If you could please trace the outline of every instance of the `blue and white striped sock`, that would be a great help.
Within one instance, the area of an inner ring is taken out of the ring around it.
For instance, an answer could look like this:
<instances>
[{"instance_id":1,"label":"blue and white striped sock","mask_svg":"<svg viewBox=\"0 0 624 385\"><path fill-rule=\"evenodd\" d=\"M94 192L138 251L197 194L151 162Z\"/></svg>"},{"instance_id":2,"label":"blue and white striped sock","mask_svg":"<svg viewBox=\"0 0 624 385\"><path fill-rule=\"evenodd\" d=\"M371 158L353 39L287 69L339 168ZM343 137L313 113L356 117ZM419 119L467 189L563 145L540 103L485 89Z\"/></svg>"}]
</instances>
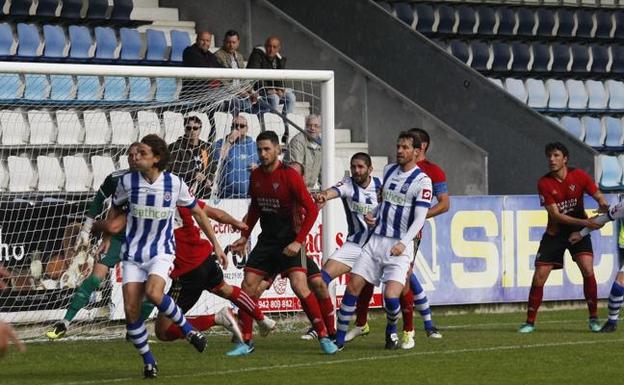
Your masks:
<instances>
[{"instance_id":1,"label":"blue and white striped sock","mask_svg":"<svg viewBox=\"0 0 624 385\"><path fill-rule=\"evenodd\" d=\"M617 281L614 281L610 293L608 303L608 322L613 324L617 324L619 317L620 310L624 301L624 287L620 286Z\"/></svg>"},{"instance_id":2,"label":"blue and white striped sock","mask_svg":"<svg viewBox=\"0 0 624 385\"><path fill-rule=\"evenodd\" d=\"M401 314L400 299L398 298L392 298L384 297L384 306L386 313L387 318L386 335L389 335L393 333L397 333L397 324Z\"/></svg>"},{"instance_id":3,"label":"blue and white striped sock","mask_svg":"<svg viewBox=\"0 0 624 385\"><path fill-rule=\"evenodd\" d=\"M184 315L179 307L175 303L171 297L165 294L160 305L157 306L158 310L164 314L169 318L176 324L181 328L185 336L192 332L192 327L187 321Z\"/></svg>"},{"instance_id":4,"label":"blue and white striped sock","mask_svg":"<svg viewBox=\"0 0 624 385\"><path fill-rule=\"evenodd\" d=\"M336 341L336 346L343 346L345 338L350 322L353 317L356 307L357 300L357 296L353 295L348 292L345 292L342 301L338 314L337 324Z\"/></svg>"},{"instance_id":5,"label":"blue and white striped sock","mask_svg":"<svg viewBox=\"0 0 624 385\"><path fill-rule=\"evenodd\" d=\"M425 330L429 330L433 328L433 324L431 314L431 310L429 304L428 299L424 291L415 274L410 275L410 285L412 290L414 294L414 307L420 314L423 320Z\"/></svg>"},{"instance_id":6,"label":"blue and white striped sock","mask_svg":"<svg viewBox=\"0 0 624 385\"><path fill-rule=\"evenodd\" d=\"M133 323L126 324L126 329L131 341L135 347L139 352L143 358L144 364L150 364L155 365L155 360L150 350L148 342L148 335L145 326L144 321L141 319Z\"/></svg>"},{"instance_id":7,"label":"blue and white striped sock","mask_svg":"<svg viewBox=\"0 0 624 385\"><path fill-rule=\"evenodd\" d=\"M330 275L324 270L322 270L321 273L322 278L326 285L329 285L331 283L332 279Z\"/></svg>"}]
</instances>

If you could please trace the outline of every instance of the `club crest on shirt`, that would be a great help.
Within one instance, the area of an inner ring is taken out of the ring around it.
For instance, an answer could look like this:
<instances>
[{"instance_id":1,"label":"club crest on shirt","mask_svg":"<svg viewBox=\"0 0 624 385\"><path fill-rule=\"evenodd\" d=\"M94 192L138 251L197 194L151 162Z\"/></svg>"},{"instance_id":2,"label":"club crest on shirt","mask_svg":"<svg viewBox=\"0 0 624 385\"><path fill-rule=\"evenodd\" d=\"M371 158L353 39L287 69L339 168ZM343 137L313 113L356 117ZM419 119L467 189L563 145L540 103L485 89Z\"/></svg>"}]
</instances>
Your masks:
<instances>
[{"instance_id":1,"label":"club crest on shirt","mask_svg":"<svg viewBox=\"0 0 624 385\"><path fill-rule=\"evenodd\" d=\"M571 185L569 185L569 189L572 191L575 191L575 187L577 187L573 184Z\"/></svg>"},{"instance_id":2,"label":"club crest on shirt","mask_svg":"<svg viewBox=\"0 0 624 385\"><path fill-rule=\"evenodd\" d=\"M276 182L272 184L274 191L278 189L279 187L279 183Z\"/></svg>"},{"instance_id":3,"label":"club crest on shirt","mask_svg":"<svg viewBox=\"0 0 624 385\"><path fill-rule=\"evenodd\" d=\"M171 193L169 192L165 192L163 195L163 199L166 201L170 201L172 198Z\"/></svg>"},{"instance_id":4,"label":"club crest on shirt","mask_svg":"<svg viewBox=\"0 0 624 385\"><path fill-rule=\"evenodd\" d=\"M401 193L406 194L410 186L408 183L404 183L400 191Z\"/></svg>"}]
</instances>

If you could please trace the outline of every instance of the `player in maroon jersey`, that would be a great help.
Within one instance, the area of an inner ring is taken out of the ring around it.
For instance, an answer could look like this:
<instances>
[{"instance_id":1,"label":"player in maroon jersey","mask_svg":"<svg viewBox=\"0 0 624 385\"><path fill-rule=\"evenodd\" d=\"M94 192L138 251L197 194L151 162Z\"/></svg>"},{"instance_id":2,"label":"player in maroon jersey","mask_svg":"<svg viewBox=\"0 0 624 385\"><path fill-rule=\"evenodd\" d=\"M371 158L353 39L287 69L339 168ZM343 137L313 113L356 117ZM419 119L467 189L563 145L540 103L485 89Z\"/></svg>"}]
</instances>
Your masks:
<instances>
[{"instance_id":1,"label":"player in maroon jersey","mask_svg":"<svg viewBox=\"0 0 624 385\"><path fill-rule=\"evenodd\" d=\"M601 327L597 318L597 288L593 268L593 252L590 235L585 236L579 243L571 244L568 240L570 234L583 228L598 229L601 225L588 218L584 210L583 193L591 195L598 204L600 213L608 211L609 205L591 177L582 170L568 167L569 151L562 143L555 142L546 144L545 151L550 171L538 180L538 191L541 205L545 207L548 214L548 221L535 260L535 269L528 300L527 322L520 327L519 333L530 333L534 331L535 318L543 296L543 287L552 269L559 269L563 268L564 253L567 248L583 275L584 294L589 308L589 329L597 333Z\"/></svg>"},{"instance_id":2,"label":"player in maroon jersey","mask_svg":"<svg viewBox=\"0 0 624 385\"><path fill-rule=\"evenodd\" d=\"M229 247L243 256L246 252L247 239L259 218L262 231L255 246L248 257L242 289L254 297L263 280L279 273L284 277L288 277L293 291L300 300L303 309L318 333L321 347L326 354L334 354L338 349L328 337L317 299L307 286L305 250L302 246L318 215L318 210L301 177L296 171L278 160L280 149L278 137L273 131L263 131L256 140L260 166L251 172L249 190L251 201L246 219L248 229L242 232L242 237ZM241 351L241 356L253 351L251 323L248 316L240 314L243 335L249 348ZM299 206L305 210L306 214L298 232L295 231L295 221L300 215Z\"/></svg>"}]
</instances>

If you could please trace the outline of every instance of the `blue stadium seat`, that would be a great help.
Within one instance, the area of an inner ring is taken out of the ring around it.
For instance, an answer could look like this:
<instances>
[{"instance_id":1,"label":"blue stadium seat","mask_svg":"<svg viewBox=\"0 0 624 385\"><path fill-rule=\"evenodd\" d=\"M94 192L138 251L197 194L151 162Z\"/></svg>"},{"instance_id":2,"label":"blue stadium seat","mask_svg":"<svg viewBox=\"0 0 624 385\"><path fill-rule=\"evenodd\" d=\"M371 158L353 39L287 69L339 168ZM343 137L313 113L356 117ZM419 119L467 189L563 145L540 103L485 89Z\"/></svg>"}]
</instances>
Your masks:
<instances>
[{"instance_id":1,"label":"blue stadium seat","mask_svg":"<svg viewBox=\"0 0 624 385\"><path fill-rule=\"evenodd\" d=\"M560 125L569 133L575 137L582 141L585 136L584 127L583 127L579 118L570 116L563 116L560 120Z\"/></svg>"},{"instance_id":2,"label":"blue stadium seat","mask_svg":"<svg viewBox=\"0 0 624 385\"><path fill-rule=\"evenodd\" d=\"M490 59L490 55L489 46L486 42L480 41L471 41L470 46L472 53L472 60L469 65L475 70L480 71L489 70L488 66Z\"/></svg>"},{"instance_id":3,"label":"blue stadium seat","mask_svg":"<svg viewBox=\"0 0 624 385\"><path fill-rule=\"evenodd\" d=\"M24 57L36 57L40 56L40 50L41 40L38 29L37 30L37 25L33 24L18 23L17 26L18 44L18 48L17 55Z\"/></svg>"},{"instance_id":4,"label":"blue stadium seat","mask_svg":"<svg viewBox=\"0 0 624 385\"><path fill-rule=\"evenodd\" d=\"M90 30L85 26L70 25L68 29L71 44L70 53L70 57L74 59L89 59L93 56L92 51L93 42Z\"/></svg>"},{"instance_id":5,"label":"blue stadium seat","mask_svg":"<svg viewBox=\"0 0 624 385\"><path fill-rule=\"evenodd\" d=\"M555 35L554 31L555 23L555 11L551 9L547 8L540 8L536 10L537 24L536 35L543 37L551 37Z\"/></svg>"},{"instance_id":6,"label":"blue stadium seat","mask_svg":"<svg viewBox=\"0 0 624 385\"><path fill-rule=\"evenodd\" d=\"M566 44L558 43L554 43L551 47L553 56L552 61L551 71L556 72L568 72L569 70L571 60L570 47Z\"/></svg>"},{"instance_id":7,"label":"blue stadium seat","mask_svg":"<svg viewBox=\"0 0 624 385\"><path fill-rule=\"evenodd\" d=\"M495 33L494 29L496 25L496 12L494 8L489 6L479 5L474 7L479 18L479 24L477 28L477 34L484 35L492 35Z\"/></svg>"},{"instance_id":8,"label":"blue stadium seat","mask_svg":"<svg viewBox=\"0 0 624 385\"><path fill-rule=\"evenodd\" d=\"M468 63L471 58L469 49L468 45L464 42L459 40L454 40L449 43L449 49L451 54L464 63Z\"/></svg>"},{"instance_id":9,"label":"blue stadium seat","mask_svg":"<svg viewBox=\"0 0 624 385\"><path fill-rule=\"evenodd\" d=\"M611 73L620 74L624 73L624 46L620 45L612 45L610 46L612 57L612 63L610 71Z\"/></svg>"},{"instance_id":10,"label":"blue stadium seat","mask_svg":"<svg viewBox=\"0 0 624 385\"><path fill-rule=\"evenodd\" d=\"M118 58L118 51L117 53L118 41L115 32L112 28L108 27L95 27L95 35L96 45L95 58L99 60L114 60Z\"/></svg>"},{"instance_id":11,"label":"blue stadium seat","mask_svg":"<svg viewBox=\"0 0 624 385\"><path fill-rule=\"evenodd\" d=\"M595 35L594 29L594 25L593 12L588 10L582 9L577 9L576 14L577 22L578 24L576 33L576 37L581 38L593 38Z\"/></svg>"},{"instance_id":12,"label":"blue stadium seat","mask_svg":"<svg viewBox=\"0 0 624 385\"><path fill-rule=\"evenodd\" d=\"M497 34L503 36L511 36L515 34L515 30L517 22L514 11L508 7L499 7L497 10L499 20L499 24Z\"/></svg>"},{"instance_id":13,"label":"blue stadium seat","mask_svg":"<svg viewBox=\"0 0 624 385\"><path fill-rule=\"evenodd\" d=\"M520 71L525 72L532 70L529 67L531 56L530 48L528 44L523 42L515 41L511 45L511 49L513 57L511 68L514 71Z\"/></svg>"},{"instance_id":14,"label":"blue stadium seat","mask_svg":"<svg viewBox=\"0 0 624 385\"><path fill-rule=\"evenodd\" d=\"M588 99L589 97L587 91L583 82L579 80L573 79L568 79L566 81L565 80L569 98L568 101L568 109L574 109L583 110L587 109Z\"/></svg>"},{"instance_id":15,"label":"blue stadium seat","mask_svg":"<svg viewBox=\"0 0 624 385\"><path fill-rule=\"evenodd\" d=\"M81 18L81 13L83 6L83 0L62 0L61 18L68 19L72 19L76 20Z\"/></svg>"},{"instance_id":16,"label":"blue stadium seat","mask_svg":"<svg viewBox=\"0 0 624 385\"><path fill-rule=\"evenodd\" d=\"M512 57L511 48L509 44L505 42L497 42L492 42L493 60L490 68L494 71L508 71L510 67L510 62Z\"/></svg>"},{"instance_id":17,"label":"blue stadium seat","mask_svg":"<svg viewBox=\"0 0 624 385\"><path fill-rule=\"evenodd\" d=\"M589 52L589 47L583 44L573 43L570 47L570 52L572 56L572 63L570 68L572 72L579 73L585 73L589 71L589 63L590 59Z\"/></svg>"},{"instance_id":18,"label":"blue stadium seat","mask_svg":"<svg viewBox=\"0 0 624 385\"><path fill-rule=\"evenodd\" d=\"M537 72L547 72L550 70L549 63L551 59L551 55L550 51L549 46L541 42L536 42L531 45L531 49L533 54L533 62L531 70Z\"/></svg>"},{"instance_id":19,"label":"blue stadium seat","mask_svg":"<svg viewBox=\"0 0 624 385\"><path fill-rule=\"evenodd\" d=\"M599 155L600 168L602 172L601 173L599 181L599 187L604 190L613 190L621 188L622 176L622 169L617 157L613 156L603 155Z\"/></svg>"},{"instance_id":20,"label":"blue stadium seat","mask_svg":"<svg viewBox=\"0 0 624 385\"><path fill-rule=\"evenodd\" d=\"M44 52L43 56L47 58L58 59L67 57L66 48L67 44L65 32L61 26L55 25L43 25L44 47Z\"/></svg>"},{"instance_id":21,"label":"blue stadium seat","mask_svg":"<svg viewBox=\"0 0 624 385\"><path fill-rule=\"evenodd\" d=\"M476 13L474 8L470 6L461 4L457 9L457 13L459 21L457 31L457 33L464 35L471 35L475 33L474 29L476 22Z\"/></svg>"},{"instance_id":22,"label":"blue stadium seat","mask_svg":"<svg viewBox=\"0 0 624 385\"><path fill-rule=\"evenodd\" d=\"M591 52L592 58L592 62L590 70L591 73L606 73L610 71L610 60L608 47L603 45L593 44L589 47Z\"/></svg>"},{"instance_id":23,"label":"blue stadium seat","mask_svg":"<svg viewBox=\"0 0 624 385\"><path fill-rule=\"evenodd\" d=\"M48 77L46 75L34 74L24 74L24 93L23 98L27 100L44 100L48 99L50 92L50 85Z\"/></svg>"},{"instance_id":24,"label":"blue stadium seat","mask_svg":"<svg viewBox=\"0 0 624 385\"><path fill-rule=\"evenodd\" d=\"M606 133L604 142L605 146L614 149L621 149L624 145L624 132L621 119L609 116L603 118L603 122L605 129Z\"/></svg>"},{"instance_id":25,"label":"blue stadium seat","mask_svg":"<svg viewBox=\"0 0 624 385\"><path fill-rule=\"evenodd\" d=\"M548 94L544 82L540 79L536 79L530 78L526 80L526 86L528 94L527 106L540 110L542 110L546 108L548 104Z\"/></svg>"},{"instance_id":26,"label":"blue stadium seat","mask_svg":"<svg viewBox=\"0 0 624 385\"><path fill-rule=\"evenodd\" d=\"M613 38L618 39L624 39L624 10L618 10L616 11L608 11L613 13L613 17L615 25L615 30L613 34Z\"/></svg>"},{"instance_id":27,"label":"blue stadium seat","mask_svg":"<svg viewBox=\"0 0 624 385\"><path fill-rule=\"evenodd\" d=\"M433 8L430 4L418 3L414 3L414 9L416 16L417 23L416 24L416 30L424 34L429 34L433 32L433 27L435 20L435 13Z\"/></svg>"},{"instance_id":28,"label":"blue stadium seat","mask_svg":"<svg viewBox=\"0 0 624 385\"><path fill-rule=\"evenodd\" d=\"M613 12L610 10L598 10L594 13L596 20L596 27L595 38L608 39L612 38L613 21L612 16Z\"/></svg>"},{"instance_id":29,"label":"blue stadium seat","mask_svg":"<svg viewBox=\"0 0 624 385\"><path fill-rule=\"evenodd\" d=\"M557 18L559 25L557 31L557 36L562 37L574 37L573 33L577 24L576 19L572 10L563 8L557 10Z\"/></svg>"},{"instance_id":30,"label":"blue stadium seat","mask_svg":"<svg viewBox=\"0 0 624 385\"><path fill-rule=\"evenodd\" d=\"M146 77L129 77L128 81L129 83L129 93L128 100L136 102L147 102L153 100L154 92L150 79Z\"/></svg>"},{"instance_id":31,"label":"blue stadium seat","mask_svg":"<svg viewBox=\"0 0 624 385\"><path fill-rule=\"evenodd\" d=\"M50 75L50 85L51 83L50 99L56 101L66 101L73 100L76 96L76 85L73 77L69 75Z\"/></svg>"},{"instance_id":32,"label":"blue stadium seat","mask_svg":"<svg viewBox=\"0 0 624 385\"><path fill-rule=\"evenodd\" d=\"M442 4L438 6L437 5L438 23L436 30L437 34L452 34L454 33L453 29L455 24L456 17L455 14L455 8L444 4Z\"/></svg>"},{"instance_id":33,"label":"blue stadium seat","mask_svg":"<svg viewBox=\"0 0 624 385\"><path fill-rule=\"evenodd\" d=\"M87 19L92 20L102 20L107 18L108 6L108 0L88 0Z\"/></svg>"},{"instance_id":34,"label":"blue stadium seat","mask_svg":"<svg viewBox=\"0 0 624 385\"><path fill-rule=\"evenodd\" d=\"M77 78L77 92L76 99L80 101L89 101L100 100L102 96L102 87L98 76L88 76L79 75Z\"/></svg>"},{"instance_id":35,"label":"blue stadium seat","mask_svg":"<svg viewBox=\"0 0 624 385\"><path fill-rule=\"evenodd\" d=\"M110 101L122 101L128 99L128 89L126 79L125 77L111 76L105 76L104 79L104 93L103 100Z\"/></svg>"},{"instance_id":36,"label":"blue stadium seat","mask_svg":"<svg viewBox=\"0 0 624 385\"><path fill-rule=\"evenodd\" d=\"M12 0L10 6L9 11L9 15L14 16L29 16L30 9L33 4L33 0Z\"/></svg>"},{"instance_id":37,"label":"blue stadium seat","mask_svg":"<svg viewBox=\"0 0 624 385\"><path fill-rule=\"evenodd\" d=\"M563 81L556 79L548 79L546 82L546 86L549 97L548 102L548 111L563 111L567 108L568 102L568 95Z\"/></svg>"},{"instance_id":38,"label":"blue stadium seat","mask_svg":"<svg viewBox=\"0 0 624 385\"><path fill-rule=\"evenodd\" d=\"M191 45L190 37L188 33L184 31L172 30L170 34L171 36L171 48L170 61L175 62L182 62L183 52L185 48Z\"/></svg>"},{"instance_id":39,"label":"blue stadium seat","mask_svg":"<svg viewBox=\"0 0 624 385\"><path fill-rule=\"evenodd\" d=\"M16 42L13 33L11 25L8 23L0 23L0 56L7 57L5 56L10 56L14 55L15 51L15 46Z\"/></svg>"},{"instance_id":40,"label":"blue stadium seat","mask_svg":"<svg viewBox=\"0 0 624 385\"><path fill-rule=\"evenodd\" d=\"M606 90L602 81L592 80L588 80L584 83L588 93L588 108L591 110L595 110L602 111L608 109L608 95Z\"/></svg>"},{"instance_id":41,"label":"blue stadium seat","mask_svg":"<svg viewBox=\"0 0 624 385\"><path fill-rule=\"evenodd\" d=\"M528 97L527 91L523 81L520 79L510 78L506 78L504 83L506 91L523 103L526 104Z\"/></svg>"},{"instance_id":42,"label":"blue stadium seat","mask_svg":"<svg viewBox=\"0 0 624 385\"><path fill-rule=\"evenodd\" d=\"M617 80L606 80L605 84L608 91L609 97L609 101L608 108L611 110L624 110L624 82Z\"/></svg>"},{"instance_id":43,"label":"blue stadium seat","mask_svg":"<svg viewBox=\"0 0 624 385\"><path fill-rule=\"evenodd\" d=\"M23 94L23 85L19 75L17 74L0 74L0 100L13 100L20 99Z\"/></svg>"},{"instance_id":44,"label":"blue stadium seat","mask_svg":"<svg viewBox=\"0 0 624 385\"><path fill-rule=\"evenodd\" d=\"M411 27L414 20L414 12L412 8L411 4L398 2L399 3L394 3L394 9L396 13L397 18L398 18L405 23Z\"/></svg>"},{"instance_id":45,"label":"blue stadium seat","mask_svg":"<svg viewBox=\"0 0 624 385\"><path fill-rule=\"evenodd\" d=\"M532 9L528 7L521 7L516 10L516 16L518 23L517 30L517 34L523 36L534 36L535 20L535 15Z\"/></svg>"},{"instance_id":46,"label":"blue stadium seat","mask_svg":"<svg viewBox=\"0 0 624 385\"><path fill-rule=\"evenodd\" d=\"M595 148L602 148L604 145L605 133L603 129L602 123L600 119L596 117L588 116L583 116L581 120L585 129L585 137L584 141L586 144Z\"/></svg>"},{"instance_id":47,"label":"blue stadium seat","mask_svg":"<svg viewBox=\"0 0 624 385\"><path fill-rule=\"evenodd\" d=\"M121 48L121 52L120 59L128 61L139 61L143 59L143 42L139 32L135 29L129 28L121 28L120 31Z\"/></svg>"},{"instance_id":48,"label":"blue stadium seat","mask_svg":"<svg viewBox=\"0 0 624 385\"><path fill-rule=\"evenodd\" d=\"M175 78L156 78L156 89L155 100L159 102L170 102L175 101L178 99L180 88L178 83Z\"/></svg>"},{"instance_id":49,"label":"blue stadium seat","mask_svg":"<svg viewBox=\"0 0 624 385\"><path fill-rule=\"evenodd\" d=\"M146 31L147 50L146 55L146 60L151 61L167 61L167 49L168 49L164 32L160 30L148 29Z\"/></svg>"},{"instance_id":50,"label":"blue stadium seat","mask_svg":"<svg viewBox=\"0 0 624 385\"><path fill-rule=\"evenodd\" d=\"M126 21L130 20L130 16L134 6L133 0L114 0L113 9L111 15L111 20L118 21Z\"/></svg>"},{"instance_id":51,"label":"blue stadium seat","mask_svg":"<svg viewBox=\"0 0 624 385\"><path fill-rule=\"evenodd\" d=\"M43 17L55 17L57 10L59 7L59 0L38 0L38 3L36 11L36 16Z\"/></svg>"}]
</instances>

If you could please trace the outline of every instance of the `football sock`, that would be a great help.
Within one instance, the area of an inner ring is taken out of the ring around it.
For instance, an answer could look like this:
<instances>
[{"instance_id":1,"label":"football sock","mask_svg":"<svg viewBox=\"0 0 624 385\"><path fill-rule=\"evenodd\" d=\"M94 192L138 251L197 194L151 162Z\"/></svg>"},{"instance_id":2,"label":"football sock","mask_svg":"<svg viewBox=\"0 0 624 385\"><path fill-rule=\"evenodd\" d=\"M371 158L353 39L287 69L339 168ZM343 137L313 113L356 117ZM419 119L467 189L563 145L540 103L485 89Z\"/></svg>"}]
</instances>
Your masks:
<instances>
[{"instance_id":1,"label":"football sock","mask_svg":"<svg viewBox=\"0 0 624 385\"><path fill-rule=\"evenodd\" d=\"M624 301L624 288L616 281L614 281L610 293L608 303L608 322L614 324L618 322L620 310Z\"/></svg>"},{"instance_id":2,"label":"football sock","mask_svg":"<svg viewBox=\"0 0 624 385\"><path fill-rule=\"evenodd\" d=\"M232 286L233 290L231 296L229 300L233 303L239 308L253 317L257 321L261 321L264 319L264 315L258 306L256 301L255 301L246 293L236 286Z\"/></svg>"},{"instance_id":3,"label":"football sock","mask_svg":"<svg viewBox=\"0 0 624 385\"><path fill-rule=\"evenodd\" d=\"M331 283L332 279L330 275L324 270L322 270L321 273L322 278L326 285L329 285Z\"/></svg>"},{"instance_id":4,"label":"football sock","mask_svg":"<svg viewBox=\"0 0 624 385\"><path fill-rule=\"evenodd\" d=\"M98 288L101 282L100 279L93 274L92 274L88 277L87 277L76 291L71 300L70 305L64 316L64 320L68 321L67 324L73 320L78 312L78 311L88 304L91 294L94 291Z\"/></svg>"},{"instance_id":5,"label":"football sock","mask_svg":"<svg viewBox=\"0 0 624 385\"><path fill-rule=\"evenodd\" d=\"M214 313L209 315L205 315L193 317L187 317L188 323L192 325L194 329L200 331L204 331L215 325L215 317ZM182 339L186 337L185 336L180 328L175 324L171 324L165 332L168 340Z\"/></svg>"},{"instance_id":6,"label":"football sock","mask_svg":"<svg viewBox=\"0 0 624 385\"><path fill-rule=\"evenodd\" d=\"M537 312L541 304L543 296L543 286L531 286L528 302L528 306L526 323L533 324L535 323Z\"/></svg>"},{"instance_id":7,"label":"football sock","mask_svg":"<svg viewBox=\"0 0 624 385\"><path fill-rule=\"evenodd\" d=\"M340 308L337 315L338 319L338 323L336 335L336 346L343 346L345 338L349 325L349 323L354 313L356 308L356 304L358 301L358 297L349 293L348 291L345 291Z\"/></svg>"},{"instance_id":8,"label":"football sock","mask_svg":"<svg viewBox=\"0 0 624 385\"><path fill-rule=\"evenodd\" d=\"M402 294L400 298L400 304L402 313L403 323L403 331L413 331L414 328L413 325L414 296L414 295L410 288L406 293Z\"/></svg>"},{"instance_id":9,"label":"football sock","mask_svg":"<svg viewBox=\"0 0 624 385\"><path fill-rule=\"evenodd\" d=\"M154 365L156 363L154 358L150 350L148 342L148 336L147 331L145 327L144 321L141 319L133 323L126 324L127 333L130 337L133 344L143 358L144 364L150 364Z\"/></svg>"},{"instance_id":10,"label":"football sock","mask_svg":"<svg viewBox=\"0 0 624 385\"><path fill-rule=\"evenodd\" d=\"M336 335L335 318L335 309L334 304L330 296L326 298L322 298L318 299L319 305L327 331L329 335Z\"/></svg>"},{"instance_id":11,"label":"football sock","mask_svg":"<svg viewBox=\"0 0 624 385\"><path fill-rule=\"evenodd\" d=\"M399 298L390 298L386 297L384 300L384 310L385 308L387 318L386 335L389 335L397 332L397 325L401 310L400 306L400 302Z\"/></svg>"},{"instance_id":12,"label":"football sock","mask_svg":"<svg viewBox=\"0 0 624 385\"><path fill-rule=\"evenodd\" d=\"M357 301L356 314L356 326L363 327L367 322L367 318L368 310L371 299L373 295L374 287L371 283L367 283L361 291Z\"/></svg>"},{"instance_id":13,"label":"football sock","mask_svg":"<svg viewBox=\"0 0 624 385\"><path fill-rule=\"evenodd\" d=\"M426 295L422 287L415 274L410 275L410 287L414 294L414 308L418 311L421 316L423 320L425 330L429 330L433 328L433 324L432 319L430 306Z\"/></svg>"},{"instance_id":14,"label":"football sock","mask_svg":"<svg viewBox=\"0 0 624 385\"><path fill-rule=\"evenodd\" d=\"M583 277L583 286L584 294L587 304L590 318L598 318L597 303L597 285L595 275L592 275L588 277Z\"/></svg>"},{"instance_id":15,"label":"football sock","mask_svg":"<svg viewBox=\"0 0 624 385\"><path fill-rule=\"evenodd\" d=\"M238 314L239 318L239 322L244 341L246 342L250 341L253 337L253 318L248 312L243 311ZM257 302L256 298L250 297L256 304Z\"/></svg>"},{"instance_id":16,"label":"football sock","mask_svg":"<svg viewBox=\"0 0 624 385\"><path fill-rule=\"evenodd\" d=\"M193 329L186 319L180 308L178 307L170 296L164 295L161 303L157 307L159 311L169 318L176 324L181 328L185 336L192 332Z\"/></svg>"},{"instance_id":17,"label":"football sock","mask_svg":"<svg viewBox=\"0 0 624 385\"><path fill-rule=\"evenodd\" d=\"M321 338L327 337L327 331L320 309L319 304L316 297L311 291L308 296L301 299L301 304L304 311L305 312L317 333L318 337Z\"/></svg>"}]
</instances>

